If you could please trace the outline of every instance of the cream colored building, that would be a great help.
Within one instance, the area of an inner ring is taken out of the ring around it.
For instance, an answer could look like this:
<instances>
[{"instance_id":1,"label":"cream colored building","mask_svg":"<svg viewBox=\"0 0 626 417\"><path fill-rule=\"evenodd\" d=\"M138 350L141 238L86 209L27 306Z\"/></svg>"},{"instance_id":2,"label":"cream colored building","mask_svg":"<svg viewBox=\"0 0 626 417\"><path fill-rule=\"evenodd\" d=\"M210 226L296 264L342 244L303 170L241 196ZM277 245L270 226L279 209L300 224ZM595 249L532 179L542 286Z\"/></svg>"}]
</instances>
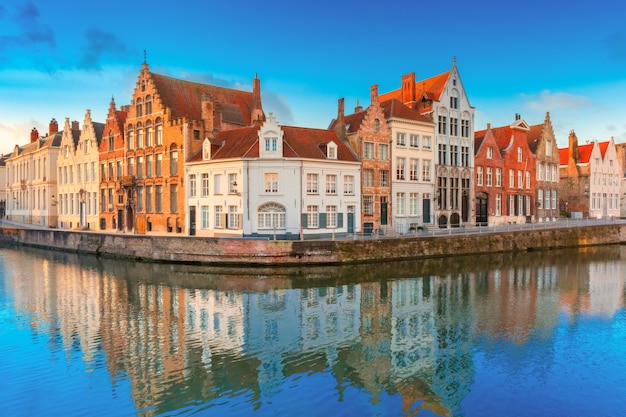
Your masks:
<instances>
[{"instance_id":1,"label":"cream colored building","mask_svg":"<svg viewBox=\"0 0 626 417\"><path fill-rule=\"evenodd\" d=\"M61 152L57 160L59 227L67 229L81 229L96 230L98 222L98 200L99 180L98 176L99 156L99 146L105 124L92 122L90 110L86 110L82 131L77 121L70 122L69 118L66 118L61 142Z\"/></svg>"},{"instance_id":2,"label":"cream colored building","mask_svg":"<svg viewBox=\"0 0 626 417\"><path fill-rule=\"evenodd\" d=\"M58 124L53 118L49 126L49 134L41 138L38 132L34 127L30 134L30 142L22 146L16 145L13 151L6 160L6 215L8 220L37 225L53 227L57 227L57 208L55 204L56 186L56 161L60 147L62 132L58 132Z\"/></svg>"}]
</instances>

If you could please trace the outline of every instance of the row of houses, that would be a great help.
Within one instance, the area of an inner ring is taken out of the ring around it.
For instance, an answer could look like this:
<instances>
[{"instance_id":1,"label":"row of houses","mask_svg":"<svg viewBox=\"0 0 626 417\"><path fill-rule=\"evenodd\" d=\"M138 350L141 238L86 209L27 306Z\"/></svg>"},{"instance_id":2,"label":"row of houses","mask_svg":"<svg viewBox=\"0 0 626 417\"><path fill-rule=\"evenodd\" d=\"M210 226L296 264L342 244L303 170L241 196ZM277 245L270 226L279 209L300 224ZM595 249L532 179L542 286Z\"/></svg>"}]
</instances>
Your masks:
<instances>
[{"instance_id":1,"label":"row of houses","mask_svg":"<svg viewBox=\"0 0 626 417\"><path fill-rule=\"evenodd\" d=\"M404 234L431 227L453 227L555 220L562 215L601 217L620 215L624 151L611 140L580 145L573 131L567 148L559 150L548 112L542 124L530 125L517 114L511 125L475 130L474 113L454 61L450 71L419 81L413 72L401 77L399 89L380 94L377 85L370 86L370 103L346 113L344 99L338 99L337 114L326 129L286 126L262 108L260 79L255 75L249 92L177 79L152 72L144 61L129 105L118 106L112 97L105 123L94 122L88 109L82 123L65 118L62 129L54 118L44 136L33 128L28 144L18 145L0 163L0 184L4 185L6 215L9 220L65 229L86 229L94 231L228 237L254 236L287 239L369 233Z\"/></svg>"}]
</instances>

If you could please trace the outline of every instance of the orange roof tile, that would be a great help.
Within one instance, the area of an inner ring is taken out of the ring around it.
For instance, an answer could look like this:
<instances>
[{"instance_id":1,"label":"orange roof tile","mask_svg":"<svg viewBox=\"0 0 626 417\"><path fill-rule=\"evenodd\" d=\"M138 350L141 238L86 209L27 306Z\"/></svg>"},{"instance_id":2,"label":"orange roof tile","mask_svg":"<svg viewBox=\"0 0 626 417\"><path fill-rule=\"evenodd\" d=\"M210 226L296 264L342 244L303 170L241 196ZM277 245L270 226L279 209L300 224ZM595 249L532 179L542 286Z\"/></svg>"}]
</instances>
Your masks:
<instances>
[{"instance_id":1,"label":"orange roof tile","mask_svg":"<svg viewBox=\"0 0 626 417\"><path fill-rule=\"evenodd\" d=\"M150 72L153 81L164 105L170 109L172 118L186 117L196 119L202 119L201 102L204 94L210 94L215 101L223 104L223 121L231 123L245 125L251 125L251 113L253 106L253 93L178 79Z\"/></svg>"},{"instance_id":2,"label":"orange roof tile","mask_svg":"<svg viewBox=\"0 0 626 417\"><path fill-rule=\"evenodd\" d=\"M601 147L600 148L601 154L604 159L604 157L605 155L609 145L609 141L605 141L607 142L601 142L597 144Z\"/></svg>"},{"instance_id":3,"label":"orange roof tile","mask_svg":"<svg viewBox=\"0 0 626 417\"><path fill-rule=\"evenodd\" d=\"M594 143L593 142L588 144L583 145L579 145L578 148L579 159L578 163L582 164L590 162L590 158L594 147Z\"/></svg>"},{"instance_id":4,"label":"orange roof tile","mask_svg":"<svg viewBox=\"0 0 626 417\"><path fill-rule=\"evenodd\" d=\"M441 95L445 87L447 81L452 71L446 71L446 72L420 81L416 81L415 86L415 96L418 101L423 97L425 92L429 100L439 101ZM395 98L395 99L402 100L402 88L378 96L379 100L383 101Z\"/></svg>"},{"instance_id":5,"label":"orange roof tile","mask_svg":"<svg viewBox=\"0 0 626 417\"><path fill-rule=\"evenodd\" d=\"M569 148L559 148L560 165L563 166L568 165L569 155Z\"/></svg>"},{"instance_id":6,"label":"orange roof tile","mask_svg":"<svg viewBox=\"0 0 626 417\"><path fill-rule=\"evenodd\" d=\"M398 99L392 98L393 99L386 100L380 103L380 104L383 109L384 114L387 119L393 118L397 118L410 120L433 124L433 123L430 119L423 116L416 111L410 108L405 105Z\"/></svg>"}]
</instances>

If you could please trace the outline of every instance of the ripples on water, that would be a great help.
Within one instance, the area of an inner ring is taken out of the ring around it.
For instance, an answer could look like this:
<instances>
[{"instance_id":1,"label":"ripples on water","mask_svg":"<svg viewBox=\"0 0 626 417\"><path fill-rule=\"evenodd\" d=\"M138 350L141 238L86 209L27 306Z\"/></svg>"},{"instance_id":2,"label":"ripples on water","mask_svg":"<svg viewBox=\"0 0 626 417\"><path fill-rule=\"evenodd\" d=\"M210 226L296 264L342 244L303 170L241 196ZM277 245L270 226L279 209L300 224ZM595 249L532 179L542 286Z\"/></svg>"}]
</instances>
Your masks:
<instances>
[{"instance_id":1,"label":"ripples on water","mask_svg":"<svg viewBox=\"0 0 626 417\"><path fill-rule=\"evenodd\" d=\"M273 416L291 415L308 416L619 416L626 407L626 313L624 309L624 248L617 246L571 251L561 251L328 268L226 270L202 267L143 264L19 248L0 248L0 397L3 415L89 416L172 416L176 415Z\"/></svg>"}]
</instances>

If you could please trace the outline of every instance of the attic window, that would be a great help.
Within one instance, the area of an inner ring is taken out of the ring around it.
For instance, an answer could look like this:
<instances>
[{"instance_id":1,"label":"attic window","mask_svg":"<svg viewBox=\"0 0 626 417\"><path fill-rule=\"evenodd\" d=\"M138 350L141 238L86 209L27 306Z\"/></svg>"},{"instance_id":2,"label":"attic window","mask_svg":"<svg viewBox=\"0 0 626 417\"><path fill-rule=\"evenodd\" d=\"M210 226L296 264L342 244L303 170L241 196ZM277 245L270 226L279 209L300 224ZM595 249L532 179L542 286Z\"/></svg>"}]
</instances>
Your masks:
<instances>
[{"instance_id":1,"label":"attic window","mask_svg":"<svg viewBox=\"0 0 626 417\"><path fill-rule=\"evenodd\" d=\"M268 152L273 151L271 152L276 152L277 150L277 145L278 141L276 137L272 137L274 138L265 138L265 151Z\"/></svg>"},{"instance_id":2,"label":"attic window","mask_svg":"<svg viewBox=\"0 0 626 417\"><path fill-rule=\"evenodd\" d=\"M199 130L195 130L193 131L194 139L195 140L199 140L200 138L200 132Z\"/></svg>"},{"instance_id":3,"label":"attic window","mask_svg":"<svg viewBox=\"0 0 626 417\"><path fill-rule=\"evenodd\" d=\"M329 143L327 146L327 158L330 159L337 159L337 148L335 144L333 143Z\"/></svg>"},{"instance_id":4,"label":"attic window","mask_svg":"<svg viewBox=\"0 0 626 417\"><path fill-rule=\"evenodd\" d=\"M453 79L453 86L456 86L457 84L457 80L455 79Z\"/></svg>"}]
</instances>

